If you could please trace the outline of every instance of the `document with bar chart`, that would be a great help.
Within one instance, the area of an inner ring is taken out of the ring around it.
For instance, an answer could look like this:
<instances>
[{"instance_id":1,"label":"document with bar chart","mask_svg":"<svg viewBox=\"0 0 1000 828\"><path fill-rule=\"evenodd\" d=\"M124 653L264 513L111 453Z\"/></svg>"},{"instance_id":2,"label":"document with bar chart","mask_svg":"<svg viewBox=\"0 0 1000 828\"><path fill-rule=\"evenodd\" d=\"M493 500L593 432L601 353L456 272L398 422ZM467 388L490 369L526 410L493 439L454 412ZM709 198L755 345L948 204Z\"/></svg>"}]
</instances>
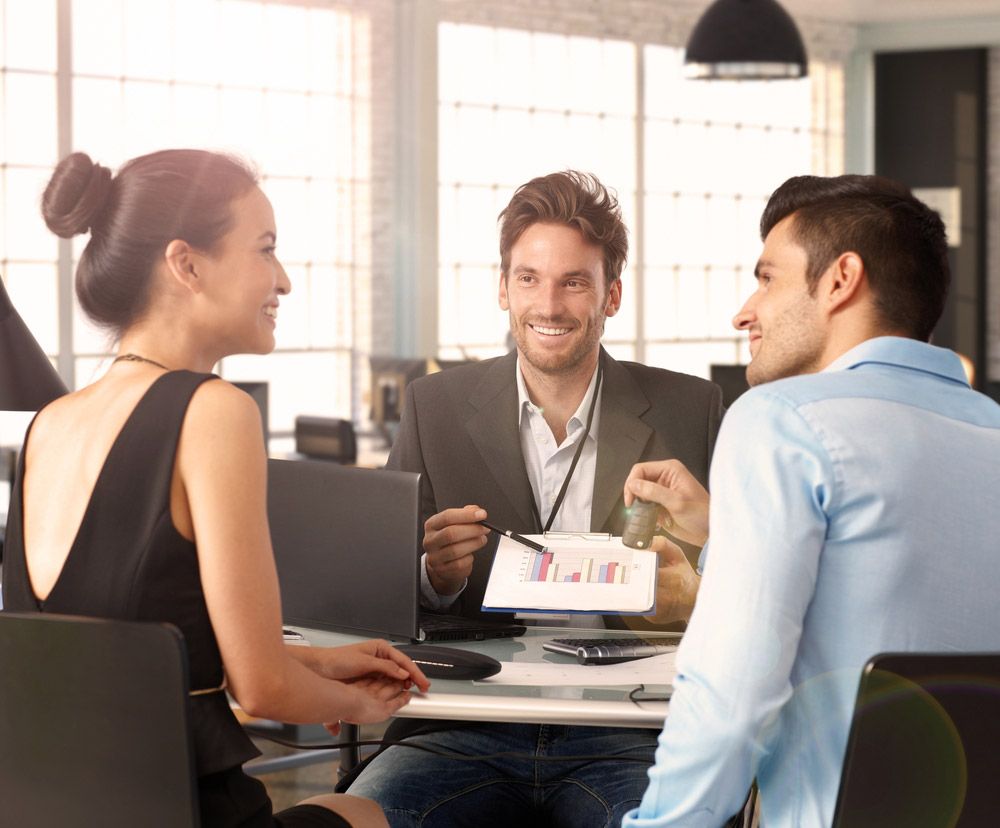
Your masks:
<instances>
[{"instance_id":1,"label":"document with bar chart","mask_svg":"<svg viewBox=\"0 0 1000 828\"><path fill-rule=\"evenodd\" d=\"M619 613L649 613L654 609L657 555L649 550L636 550L623 545L620 538L589 540L584 537L555 539L533 534L527 537L546 546L546 552L538 552L505 537L499 542L483 601L483 611L531 611Z\"/></svg>"}]
</instances>

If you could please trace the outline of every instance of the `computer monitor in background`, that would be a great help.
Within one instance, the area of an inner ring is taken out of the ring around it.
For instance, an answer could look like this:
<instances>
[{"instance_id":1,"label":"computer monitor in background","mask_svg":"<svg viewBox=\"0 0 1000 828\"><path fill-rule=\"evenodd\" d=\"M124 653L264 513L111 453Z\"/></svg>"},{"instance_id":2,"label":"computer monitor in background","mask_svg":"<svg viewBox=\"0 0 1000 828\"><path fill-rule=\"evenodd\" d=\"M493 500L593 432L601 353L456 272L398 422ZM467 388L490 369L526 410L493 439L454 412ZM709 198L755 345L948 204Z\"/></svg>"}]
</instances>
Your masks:
<instances>
[{"instance_id":1,"label":"computer monitor in background","mask_svg":"<svg viewBox=\"0 0 1000 828\"><path fill-rule=\"evenodd\" d=\"M235 386L250 395L259 408L262 422L264 442L266 448L268 445L269 435L268 402L268 383L264 381L237 381L231 383Z\"/></svg>"},{"instance_id":2,"label":"computer monitor in background","mask_svg":"<svg viewBox=\"0 0 1000 828\"><path fill-rule=\"evenodd\" d=\"M358 452L356 435L352 422L346 419L301 415L295 418L295 451L303 456L317 459L333 461L342 464L352 465L357 462Z\"/></svg>"},{"instance_id":3,"label":"computer monitor in background","mask_svg":"<svg viewBox=\"0 0 1000 828\"><path fill-rule=\"evenodd\" d=\"M726 408L730 407L740 395L749 389L749 385L746 379L746 365L726 365L712 364L710 368L710 380L721 387L723 395L723 403Z\"/></svg>"},{"instance_id":4,"label":"computer monitor in background","mask_svg":"<svg viewBox=\"0 0 1000 828\"><path fill-rule=\"evenodd\" d=\"M422 376L464 364L471 360L444 360L370 356L371 380L371 420L388 444L391 445L402 414L405 398L405 389L410 382Z\"/></svg>"},{"instance_id":5,"label":"computer monitor in background","mask_svg":"<svg viewBox=\"0 0 1000 828\"><path fill-rule=\"evenodd\" d=\"M428 373L428 360L424 359L372 356L370 360L371 374L371 420L380 428L400 421L404 400L405 388L408 383Z\"/></svg>"},{"instance_id":6,"label":"computer monitor in background","mask_svg":"<svg viewBox=\"0 0 1000 828\"><path fill-rule=\"evenodd\" d=\"M476 361L472 359L437 359L429 361L433 369L427 372L432 373L436 371L443 370L467 364L468 363Z\"/></svg>"}]
</instances>

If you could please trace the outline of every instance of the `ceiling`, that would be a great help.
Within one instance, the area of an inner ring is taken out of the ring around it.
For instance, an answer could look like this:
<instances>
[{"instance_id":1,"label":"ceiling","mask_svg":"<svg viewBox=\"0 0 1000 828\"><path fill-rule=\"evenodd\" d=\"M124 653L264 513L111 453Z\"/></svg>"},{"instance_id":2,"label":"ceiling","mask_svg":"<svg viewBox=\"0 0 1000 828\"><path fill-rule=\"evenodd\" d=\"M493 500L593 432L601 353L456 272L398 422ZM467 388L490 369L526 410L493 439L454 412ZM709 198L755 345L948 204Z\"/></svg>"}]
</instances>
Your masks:
<instances>
[{"instance_id":1,"label":"ceiling","mask_svg":"<svg viewBox=\"0 0 1000 828\"><path fill-rule=\"evenodd\" d=\"M779 0L782 6L794 17L810 18L820 20L834 20L847 23L872 23L994 16L1000 15L1000 0Z\"/></svg>"}]
</instances>

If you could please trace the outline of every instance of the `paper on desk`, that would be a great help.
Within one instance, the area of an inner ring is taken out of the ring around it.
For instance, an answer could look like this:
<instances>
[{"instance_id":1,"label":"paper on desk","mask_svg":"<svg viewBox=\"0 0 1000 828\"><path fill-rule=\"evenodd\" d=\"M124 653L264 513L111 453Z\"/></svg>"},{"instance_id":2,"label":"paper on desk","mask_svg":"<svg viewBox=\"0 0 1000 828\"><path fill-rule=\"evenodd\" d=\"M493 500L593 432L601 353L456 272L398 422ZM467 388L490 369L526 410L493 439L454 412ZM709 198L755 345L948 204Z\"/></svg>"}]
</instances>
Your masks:
<instances>
[{"instance_id":1,"label":"paper on desk","mask_svg":"<svg viewBox=\"0 0 1000 828\"><path fill-rule=\"evenodd\" d=\"M677 674L675 663L676 651L664 654L611 665L583 665L575 663L533 662L503 662L501 672L477 683L503 685L561 686L608 686L654 684L673 684Z\"/></svg>"},{"instance_id":2,"label":"paper on desk","mask_svg":"<svg viewBox=\"0 0 1000 828\"><path fill-rule=\"evenodd\" d=\"M533 610L638 614L651 612L655 605L657 557L654 552L625 547L619 537L599 540L587 540L529 535L528 538L545 545L546 553L539 553L507 537L501 538L493 562L483 601L483 609L489 611L516 611Z\"/></svg>"}]
</instances>

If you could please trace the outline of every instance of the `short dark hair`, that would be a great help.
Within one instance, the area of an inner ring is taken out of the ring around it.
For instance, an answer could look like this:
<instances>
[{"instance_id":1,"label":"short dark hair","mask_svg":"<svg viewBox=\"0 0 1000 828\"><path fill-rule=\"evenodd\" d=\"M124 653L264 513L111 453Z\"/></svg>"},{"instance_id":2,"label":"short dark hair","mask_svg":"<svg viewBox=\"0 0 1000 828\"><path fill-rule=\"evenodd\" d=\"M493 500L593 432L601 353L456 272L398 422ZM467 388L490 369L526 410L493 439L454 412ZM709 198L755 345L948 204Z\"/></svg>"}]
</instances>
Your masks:
<instances>
[{"instance_id":1,"label":"short dark hair","mask_svg":"<svg viewBox=\"0 0 1000 828\"><path fill-rule=\"evenodd\" d=\"M917 199L904 184L880 176L846 175L835 177L799 176L788 179L772 194L761 217L760 230L762 240L784 217L793 216L792 235L808 254L807 282L812 293L820 277L835 259L844 252L853 251L863 260L881 322L914 338L927 342L943 311L950 280L945 230L939 215Z\"/></svg>"},{"instance_id":2,"label":"short dark hair","mask_svg":"<svg viewBox=\"0 0 1000 828\"><path fill-rule=\"evenodd\" d=\"M628 253L627 231L621 217L621 209L615 196L592 174L568 170L535 178L519 187L509 203L499 215L500 235L501 271L505 278L509 269L512 247L528 228L537 223L563 224L577 229L587 241L602 248L605 278L608 285L620 278Z\"/></svg>"},{"instance_id":3,"label":"short dark hair","mask_svg":"<svg viewBox=\"0 0 1000 828\"><path fill-rule=\"evenodd\" d=\"M149 302L153 268L171 240L180 239L209 254L233 225L232 202L257 184L257 173L243 161L220 153L189 149L163 150L127 161L116 175L81 152L72 153L58 164L42 196L42 212L48 228L63 239L89 231L91 236L81 256L74 285L82 308L95 323L111 330L117 336L143 316Z\"/></svg>"}]
</instances>

